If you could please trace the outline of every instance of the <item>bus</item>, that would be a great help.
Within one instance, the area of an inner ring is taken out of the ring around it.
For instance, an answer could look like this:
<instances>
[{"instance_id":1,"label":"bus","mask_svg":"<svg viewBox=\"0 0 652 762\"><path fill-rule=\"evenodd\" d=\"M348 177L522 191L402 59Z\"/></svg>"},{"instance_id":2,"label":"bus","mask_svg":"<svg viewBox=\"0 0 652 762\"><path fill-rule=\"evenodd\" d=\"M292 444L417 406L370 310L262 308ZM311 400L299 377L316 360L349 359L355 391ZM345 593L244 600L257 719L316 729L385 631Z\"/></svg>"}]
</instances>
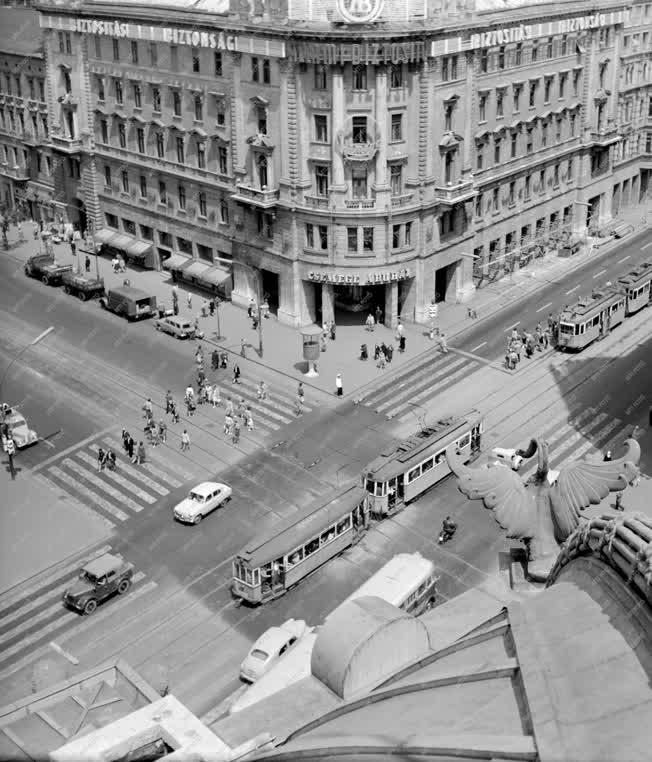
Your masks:
<instances>
[{"instance_id":1,"label":"bus","mask_svg":"<svg viewBox=\"0 0 652 762\"><path fill-rule=\"evenodd\" d=\"M479 411L473 410L459 417L451 416L439 421L434 425L405 440L392 444L369 465L363 475L363 484L368 493L371 514L380 518L393 514L451 473L444 453L449 446L455 444L468 462L479 454L484 425L483 417Z\"/></svg>"},{"instance_id":2,"label":"bus","mask_svg":"<svg viewBox=\"0 0 652 762\"><path fill-rule=\"evenodd\" d=\"M563 350L580 350L599 338L603 338L615 327L624 321L626 301L625 292L619 287L609 285L593 291L591 296L581 299L575 304L566 308L560 313L557 346Z\"/></svg>"},{"instance_id":3,"label":"bus","mask_svg":"<svg viewBox=\"0 0 652 762\"><path fill-rule=\"evenodd\" d=\"M325 621L348 602L364 596L376 596L413 615L417 616L436 604L436 587L439 577L435 574L435 563L416 552L397 554L329 614ZM236 699L229 709L230 714L240 711L310 675L312 651L320 628L309 627L289 651L281 656L272 667Z\"/></svg>"},{"instance_id":4,"label":"bus","mask_svg":"<svg viewBox=\"0 0 652 762\"><path fill-rule=\"evenodd\" d=\"M293 516L264 532L249 542L236 556L233 562L233 575L232 592L242 602L256 605L277 598L331 558L358 541L366 529L369 521L367 492L357 482L338 490L329 499L320 498Z\"/></svg>"},{"instance_id":5,"label":"bus","mask_svg":"<svg viewBox=\"0 0 652 762\"><path fill-rule=\"evenodd\" d=\"M625 292L626 300L626 315L630 316L649 304L652 299L652 292L651 288L652 276L652 262L643 262L624 276L618 279L618 282Z\"/></svg>"}]
</instances>

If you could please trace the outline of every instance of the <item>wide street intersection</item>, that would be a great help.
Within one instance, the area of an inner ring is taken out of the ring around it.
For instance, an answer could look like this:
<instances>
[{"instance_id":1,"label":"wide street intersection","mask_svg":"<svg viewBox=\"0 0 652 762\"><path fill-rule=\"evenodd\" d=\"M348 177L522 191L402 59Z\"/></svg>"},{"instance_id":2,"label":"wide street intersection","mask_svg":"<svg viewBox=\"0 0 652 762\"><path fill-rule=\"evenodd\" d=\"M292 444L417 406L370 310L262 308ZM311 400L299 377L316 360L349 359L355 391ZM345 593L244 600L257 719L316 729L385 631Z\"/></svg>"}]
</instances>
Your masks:
<instances>
[{"instance_id":1,"label":"wide street intersection","mask_svg":"<svg viewBox=\"0 0 652 762\"><path fill-rule=\"evenodd\" d=\"M484 452L494 445L520 446L535 432L550 440L554 467L569 457L594 454L617 445L636 424L646 421L650 403L649 310L629 320L606 339L577 355L543 352L511 374L500 366L508 331L515 323L531 326L599 283L617 278L629 266L649 257L651 235L646 231L545 285L534 297L483 318L451 342L449 355L440 355L433 349L407 360L399 369L348 395L342 404L317 387L309 387L304 414L298 419L294 412L296 382L284 372L242 359L243 383L237 391L252 407L256 427L235 446L222 435L223 410L199 407L195 416L169 428L168 445L149 449L146 467L131 466L120 451L117 472L96 471L97 447L112 446L118 453L121 428L142 434L142 404L149 395L159 410L168 387L178 399L194 372L194 346L155 333L150 322L131 324L25 277L16 260L1 259L3 366L49 324L56 332L17 360L2 387L3 398L20 407L45 441L18 455L19 472L12 495L28 480L37 482L47 502L40 522L36 505L28 527L8 511L18 525L3 525L3 540L10 546L12 534L33 533L35 549L47 535L52 501L67 502L70 537L75 530L74 510L101 517L104 535L91 549L81 536L71 541L70 556L48 570L39 558L20 560L31 572L23 582L16 569L3 568L3 583L15 573L0 599L0 686L8 701L30 692L36 663L51 663L53 680L119 655L145 673L164 673L172 691L198 715L210 710L238 687L238 664L261 631L293 615L314 625L396 552L417 550L436 561L442 601L503 570L511 544L482 504L465 500L449 478L391 520L377 523L358 545L325 566L284 597L260 609L237 608L230 595L231 557L264 524L273 524L337 485L355 478L390 439L448 411L479 406L488 416ZM91 619L62 609L61 591L78 570L79 560L109 546L136 564L137 581L127 598L107 602ZM234 501L197 527L174 524L170 510L193 482L214 477L233 486ZM454 516L462 529L450 545L439 547L435 537L446 513ZM187 427L193 441L189 454L179 452L179 434ZM224 393L232 393L230 370L215 373ZM649 473L652 442L643 436L643 471ZM271 393L266 401L257 400L256 385L263 377Z\"/></svg>"}]
</instances>

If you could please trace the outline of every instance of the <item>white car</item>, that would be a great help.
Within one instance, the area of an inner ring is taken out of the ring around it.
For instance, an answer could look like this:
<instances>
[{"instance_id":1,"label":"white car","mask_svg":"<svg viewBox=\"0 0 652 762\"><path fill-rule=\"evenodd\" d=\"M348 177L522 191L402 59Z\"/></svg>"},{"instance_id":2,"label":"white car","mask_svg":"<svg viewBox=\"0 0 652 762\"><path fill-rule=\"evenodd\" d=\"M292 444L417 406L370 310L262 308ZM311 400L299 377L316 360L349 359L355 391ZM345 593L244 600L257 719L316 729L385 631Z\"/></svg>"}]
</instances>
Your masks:
<instances>
[{"instance_id":1,"label":"white car","mask_svg":"<svg viewBox=\"0 0 652 762\"><path fill-rule=\"evenodd\" d=\"M38 435L34 430L30 429L24 416L17 410L4 403L2 406L2 411L4 415L4 423L7 425L8 431L14 441L16 448L21 449L30 446L38 441Z\"/></svg>"},{"instance_id":2,"label":"white car","mask_svg":"<svg viewBox=\"0 0 652 762\"><path fill-rule=\"evenodd\" d=\"M175 506L173 513L175 518L181 522L197 524L209 513L231 499L232 493L232 488L224 484L215 482L204 482L199 484L189 492L187 497Z\"/></svg>"},{"instance_id":3,"label":"white car","mask_svg":"<svg viewBox=\"0 0 652 762\"><path fill-rule=\"evenodd\" d=\"M247 682L253 683L269 670L278 659L287 652L306 631L306 622L302 620L289 619L279 627L271 627L254 643L240 667L240 678Z\"/></svg>"},{"instance_id":4,"label":"white car","mask_svg":"<svg viewBox=\"0 0 652 762\"><path fill-rule=\"evenodd\" d=\"M497 458L499 463L506 465L514 471L518 471L523 461L523 457L517 454L515 449L511 448L505 448L495 447L491 452L493 457Z\"/></svg>"}]
</instances>

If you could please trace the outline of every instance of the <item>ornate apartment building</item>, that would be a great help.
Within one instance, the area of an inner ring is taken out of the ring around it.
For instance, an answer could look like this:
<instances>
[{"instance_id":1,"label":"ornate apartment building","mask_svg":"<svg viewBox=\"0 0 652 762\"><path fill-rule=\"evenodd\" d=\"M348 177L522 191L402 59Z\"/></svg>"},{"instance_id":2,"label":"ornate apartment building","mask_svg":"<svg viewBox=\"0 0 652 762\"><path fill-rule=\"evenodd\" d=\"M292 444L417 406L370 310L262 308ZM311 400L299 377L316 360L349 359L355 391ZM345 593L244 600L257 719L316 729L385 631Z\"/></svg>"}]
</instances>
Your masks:
<instances>
[{"instance_id":1,"label":"ornate apartment building","mask_svg":"<svg viewBox=\"0 0 652 762\"><path fill-rule=\"evenodd\" d=\"M485 279L498 277L516 253L561 231L578 232L605 222L624 205L636 202L647 193L652 162L652 3L570 2L532 3L467 0L443 5L436 0L281 0L245 3L236 0L185 0L172 6L133 0L113 4L89 2L39 4L45 59L46 94L51 148L68 166L57 199L61 212L105 241L197 281L223 286L228 279L234 303L265 296L281 321L296 325L331 319L336 310L366 311L379 304L389 325L398 319L425 321L431 301L465 300Z\"/></svg>"},{"instance_id":2,"label":"ornate apartment building","mask_svg":"<svg viewBox=\"0 0 652 762\"><path fill-rule=\"evenodd\" d=\"M9 212L20 209L35 219L53 219L55 209L54 196L55 175L59 173L59 186L63 187L65 171L71 171L57 162L50 145L47 104L45 63L38 14L30 9L20 8L0 7L0 209Z\"/></svg>"}]
</instances>

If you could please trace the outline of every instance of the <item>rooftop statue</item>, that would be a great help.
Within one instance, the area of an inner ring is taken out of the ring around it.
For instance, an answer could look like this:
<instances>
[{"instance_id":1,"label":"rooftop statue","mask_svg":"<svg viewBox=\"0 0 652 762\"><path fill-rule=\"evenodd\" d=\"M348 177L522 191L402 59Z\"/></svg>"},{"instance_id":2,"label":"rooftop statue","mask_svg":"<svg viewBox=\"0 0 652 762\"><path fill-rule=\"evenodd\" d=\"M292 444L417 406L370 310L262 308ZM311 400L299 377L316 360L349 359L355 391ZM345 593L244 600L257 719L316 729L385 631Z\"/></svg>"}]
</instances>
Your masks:
<instances>
[{"instance_id":1,"label":"rooftop statue","mask_svg":"<svg viewBox=\"0 0 652 762\"><path fill-rule=\"evenodd\" d=\"M537 470L533 476L525 480L508 467L496 462L473 468L467 467L454 445L447 449L446 455L449 466L457 478L460 491L471 499L482 499L486 507L493 510L495 519L507 532L507 537L523 540L528 552L528 575L536 581L546 581L559 552L559 547L580 524L581 511L592 504L597 504L612 491L620 491L639 476L640 444L634 439L627 439L624 444L625 454L620 459L603 462L587 459L572 461L559 471L555 479L549 467L548 444L542 439L532 439L528 447L515 452L526 460L537 455Z\"/></svg>"}]
</instances>

